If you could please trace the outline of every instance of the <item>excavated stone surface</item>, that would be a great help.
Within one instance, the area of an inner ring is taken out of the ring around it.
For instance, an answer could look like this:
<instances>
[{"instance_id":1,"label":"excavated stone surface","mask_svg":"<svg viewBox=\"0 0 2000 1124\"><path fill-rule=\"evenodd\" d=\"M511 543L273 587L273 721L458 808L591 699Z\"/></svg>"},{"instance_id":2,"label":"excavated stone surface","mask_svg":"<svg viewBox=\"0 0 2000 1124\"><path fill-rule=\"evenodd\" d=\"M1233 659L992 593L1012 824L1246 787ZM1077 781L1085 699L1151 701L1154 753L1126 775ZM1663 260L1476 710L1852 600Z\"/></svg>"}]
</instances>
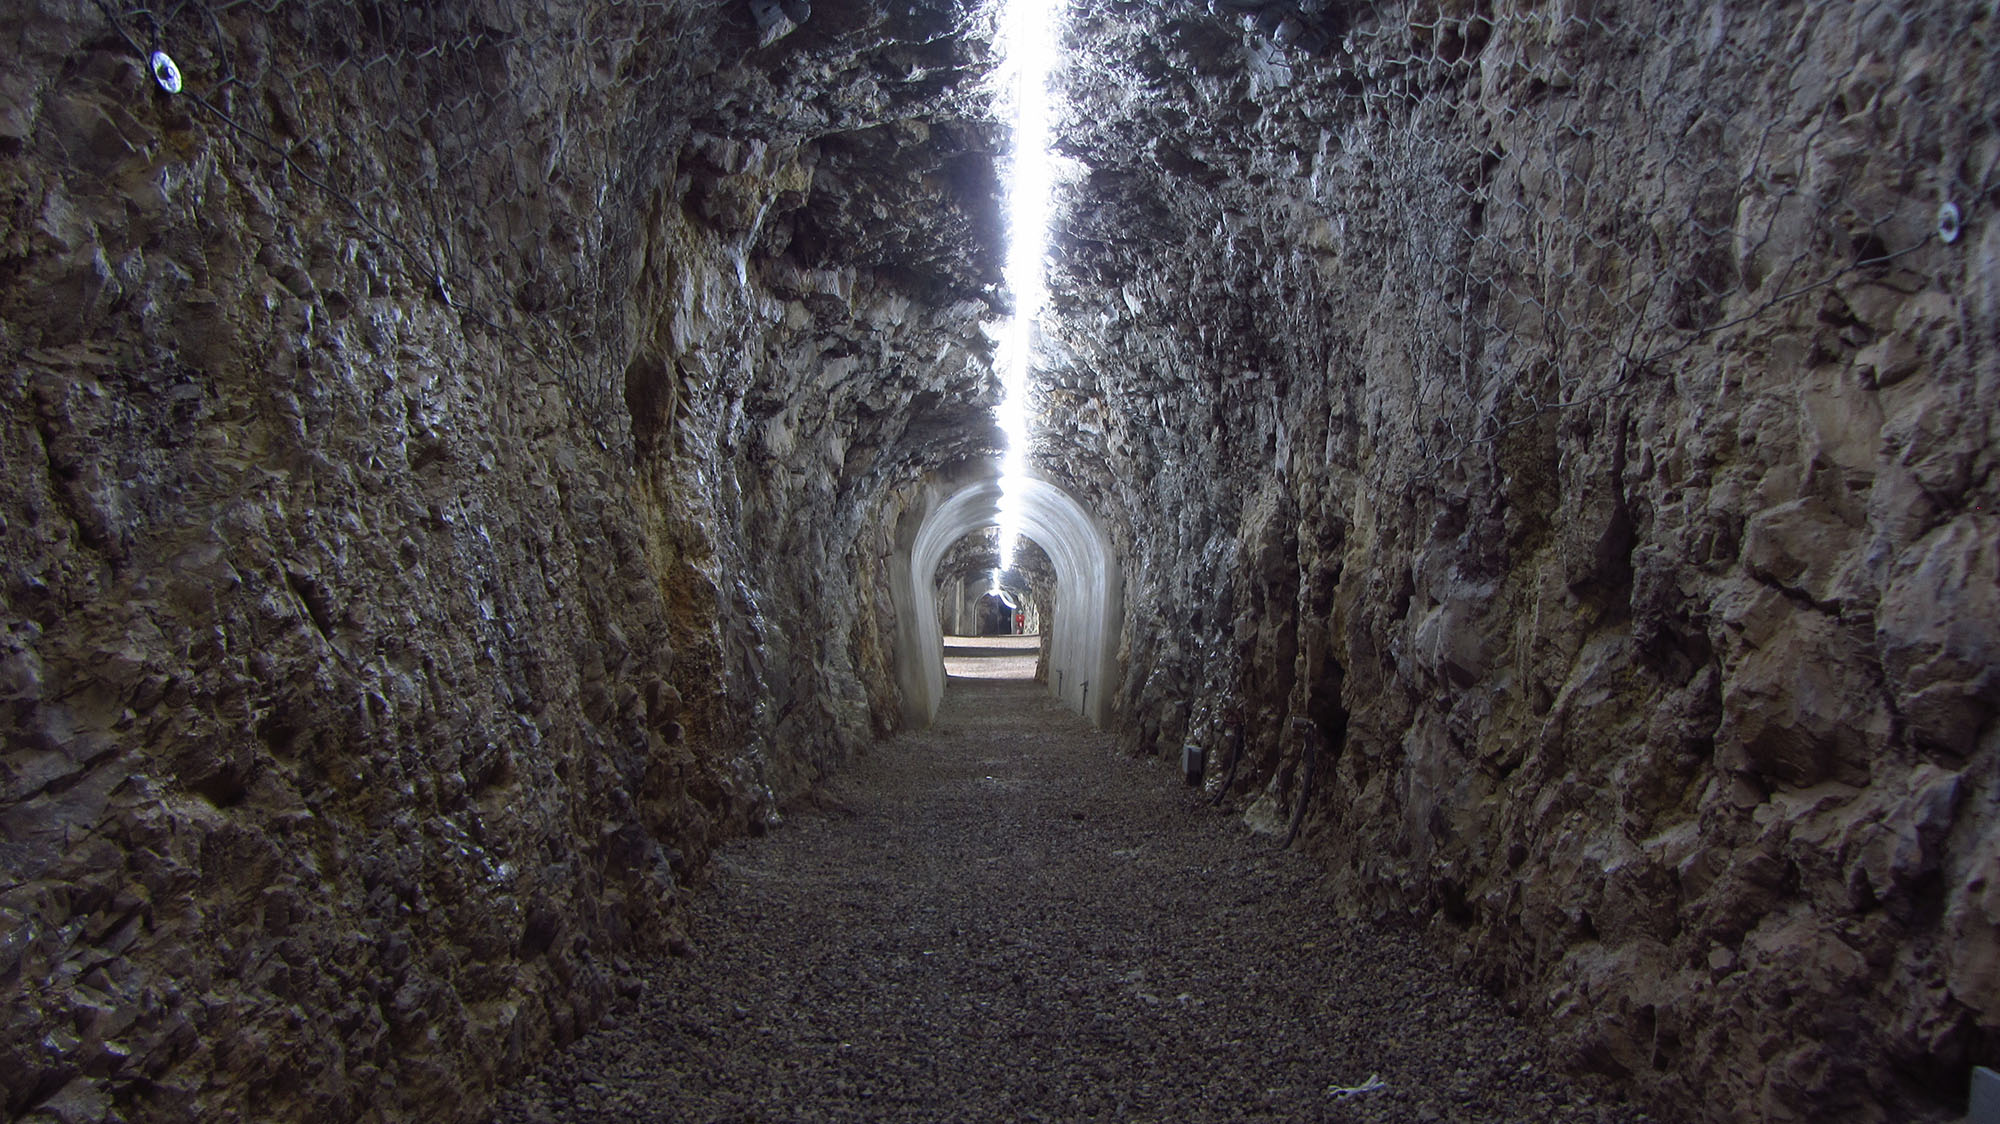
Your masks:
<instances>
[{"instance_id":1,"label":"excavated stone surface","mask_svg":"<svg viewBox=\"0 0 2000 1124\"><path fill-rule=\"evenodd\" d=\"M1283 6L1275 19L1186 4L1089 6L1073 30L1064 152L1077 163L1059 235L1057 337L1038 459L1113 522L1131 577L1124 739L1146 753L1202 742L1253 828L1282 832L1305 799L1304 841L1324 857L1352 913L1425 918L1440 945L1537 1021L1576 1064L1622 1076L1690 1115L1717 1120L1910 1119L1953 1115L1969 1067L2000 1050L1994 863L2000 862L2000 676L1995 392L2000 390L2000 225L1972 222L1949 244L1934 233L1941 199L1994 201L1994 15L1942 5L1580 5L1525 2ZM1315 720L1328 748L1309 766L1291 717Z\"/></svg>"},{"instance_id":2,"label":"excavated stone surface","mask_svg":"<svg viewBox=\"0 0 2000 1124\"><path fill-rule=\"evenodd\" d=\"M196 5L37 0L0 10L0 457L0 1113L47 1121L479 1119L495 1085L595 1021L643 957L679 943L682 901L719 839L756 830L898 720L893 579L903 516L995 451L987 324L1001 309L988 17L962 2L591 0ZM1118 736L1141 751L1207 744L1221 799L1259 831L1302 830L1343 912L1411 918L1581 1066L1617 1076L1673 1111L1725 1120L1946 1118L1971 1063L2000 1061L2000 481L2000 231L1992 6L1889 0L1874 5L1090 0L1071 24L1065 187L1038 467L1110 527L1126 586ZM144 68L154 45L173 51L187 88L169 96ZM1326 734L1308 762L1289 718Z\"/></svg>"},{"instance_id":3,"label":"excavated stone surface","mask_svg":"<svg viewBox=\"0 0 2000 1124\"><path fill-rule=\"evenodd\" d=\"M759 50L748 10L715 3L383 5L108 6L41 0L0 13L11 56L0 86L0 380L4 380L0 661L0 1117L46 1121L480 1119L493 1085L596 1020L638 956L678 941L679 905L716 839L763 827L784 803L897 719L884 567L901 489L928 466L992 449L982 317L997 261L990 123L971 93L986 50L961 8L833 4ZM187 88L168 96L143 67L149 41L172 48Z\"/></svg>"}]
</instances>

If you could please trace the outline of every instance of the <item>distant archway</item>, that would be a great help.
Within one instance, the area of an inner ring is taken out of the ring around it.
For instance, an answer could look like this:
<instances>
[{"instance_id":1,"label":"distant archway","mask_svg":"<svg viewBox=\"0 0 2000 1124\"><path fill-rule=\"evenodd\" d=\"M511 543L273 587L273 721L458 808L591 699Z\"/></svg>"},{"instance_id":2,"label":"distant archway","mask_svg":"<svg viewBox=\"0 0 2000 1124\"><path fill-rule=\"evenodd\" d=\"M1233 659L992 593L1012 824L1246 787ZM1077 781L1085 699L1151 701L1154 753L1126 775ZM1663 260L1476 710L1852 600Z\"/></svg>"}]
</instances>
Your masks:
<instances>
[{"instance_id":1,"label":"distant archway","mask_svg":"<svg viewBox=\"0 0 2000 1124\"><path fill-rule=\"evenodd\" d=\"M1116 641L1122 607L1122 577L1107 536L1094 518L1068 493L1046 481L1031 478L1021 483L1021 533L1043 548L1055 569L1058 594L1053 621L1043 626L1051 633L1049 688L1064 704L1100 726L1109 715L1109 703L1118 675ZM898 619L897 676L903 693L906 723L926 726L934 716L945 686L945 672L932 577L946 549L969 532L997 522L1000 494L999 480L988 478L934 494L931 501L905 515L892 575Z\"/></svg>"},{"instance_id":2,"label":"distant archway","mask_svg":"<svg viewBox=\"0 0 2000 1124\"><path fill-rule=\"evenodd\" d=\"M1018 538L1011 569L996 575L1001 534L997 525L972 531L952 544L945 552L932 578L939 623L948 649L953 637L992 635L997 613L992 602L996 589L1013 613L1006 633L1040 636L1053 612L1056 581L1053 566L1044 550L1031 539ZM1046 657L1036 679L1046 677Z\"/></svg>"}]
</instances>

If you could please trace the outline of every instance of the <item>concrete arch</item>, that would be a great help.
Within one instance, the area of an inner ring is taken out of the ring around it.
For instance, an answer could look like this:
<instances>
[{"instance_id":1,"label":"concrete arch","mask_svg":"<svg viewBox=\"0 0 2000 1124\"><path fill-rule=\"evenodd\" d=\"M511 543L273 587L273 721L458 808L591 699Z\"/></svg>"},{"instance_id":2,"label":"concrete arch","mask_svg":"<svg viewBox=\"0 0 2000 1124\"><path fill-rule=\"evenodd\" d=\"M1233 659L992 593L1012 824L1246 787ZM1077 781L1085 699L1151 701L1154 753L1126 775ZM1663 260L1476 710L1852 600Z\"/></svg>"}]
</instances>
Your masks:
<instances>
[{"instance_id":1,"label":"concrete arch","mask_svg":"<svg viewBox=\"0 0 2000 1124\"><path fill-rule=\"evenodd\" d=\"M1051 626L1050 687L1064 704L1099 726L1105 722L1119 671L1116 652L1123 591L1121 571L1103 527L1071 496L1053 483L1028 478L1020 489L1021 533L1044 549L1056 573L1057 601ZM967 533L997 523L1001 490L998 478L968 482L906 514L891 577L898 618L897 676L903 695L906 724L926 726L935 715L946 682L932 577L947 548Z\"/></svg>"}]
</instances>

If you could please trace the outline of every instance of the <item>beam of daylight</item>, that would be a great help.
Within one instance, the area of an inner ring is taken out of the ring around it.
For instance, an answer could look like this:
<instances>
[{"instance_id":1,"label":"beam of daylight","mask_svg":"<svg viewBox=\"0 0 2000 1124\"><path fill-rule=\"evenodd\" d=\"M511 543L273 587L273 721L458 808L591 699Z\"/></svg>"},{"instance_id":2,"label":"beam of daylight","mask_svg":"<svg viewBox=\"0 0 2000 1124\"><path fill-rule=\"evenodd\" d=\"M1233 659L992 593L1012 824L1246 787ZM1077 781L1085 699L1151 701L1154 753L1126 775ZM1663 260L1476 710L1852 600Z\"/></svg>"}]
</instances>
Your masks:
<instances>
[{"instance_id":1,"label":"beam of daylight","mask_svg":"<svg viewBox=\"0 0 2000 1124\"><path fill-rule=\"evenodd\" d=\"M1004 326L996 348L1003 390L996 416L1005 439L998 518L1000 531L1000 570L1010 569L1021 526L1020 497L1026 476L1029 441L1028 400L1036 329L1048 296L1045 269L1054 175L1050 133L1051 101L1050 76L1058 56L1066 0L1002 0L998 41L1002 96L1012 118L1013 150L1008 176L1006 206L1008 235L1004 280L1014 299L1014 315Z\"/></svg>"}]
</instances>

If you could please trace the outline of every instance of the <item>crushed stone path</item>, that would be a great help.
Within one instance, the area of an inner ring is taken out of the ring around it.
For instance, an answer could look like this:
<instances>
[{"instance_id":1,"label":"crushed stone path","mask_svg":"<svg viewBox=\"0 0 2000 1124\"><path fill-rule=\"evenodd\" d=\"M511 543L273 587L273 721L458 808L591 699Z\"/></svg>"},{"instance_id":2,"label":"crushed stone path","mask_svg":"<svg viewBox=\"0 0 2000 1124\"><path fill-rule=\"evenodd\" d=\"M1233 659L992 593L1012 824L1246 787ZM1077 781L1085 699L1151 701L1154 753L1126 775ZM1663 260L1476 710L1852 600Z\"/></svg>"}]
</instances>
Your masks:
<instances>
[{"instance_id":1,"label":"crushed stone path","mask_svg":"<svg viewBox=\"0 0 2000 1124\"><path fill-rule=\"evenodd\" d=\"M495 1124L576 1122L1051 1121L1260 1121L1643 1122L1641 1112L1550 1071L1529 1029L1447 972L1413 935L1337 920L1311 863L1204 805L1159 764L1117 756L1108 738L1058 707L1031 681L953 675L934 728L885 743L772 834L727 845L693 907L691 955L650 966L640 999L503 1095Z\"/></svg>"}]
</instances>

